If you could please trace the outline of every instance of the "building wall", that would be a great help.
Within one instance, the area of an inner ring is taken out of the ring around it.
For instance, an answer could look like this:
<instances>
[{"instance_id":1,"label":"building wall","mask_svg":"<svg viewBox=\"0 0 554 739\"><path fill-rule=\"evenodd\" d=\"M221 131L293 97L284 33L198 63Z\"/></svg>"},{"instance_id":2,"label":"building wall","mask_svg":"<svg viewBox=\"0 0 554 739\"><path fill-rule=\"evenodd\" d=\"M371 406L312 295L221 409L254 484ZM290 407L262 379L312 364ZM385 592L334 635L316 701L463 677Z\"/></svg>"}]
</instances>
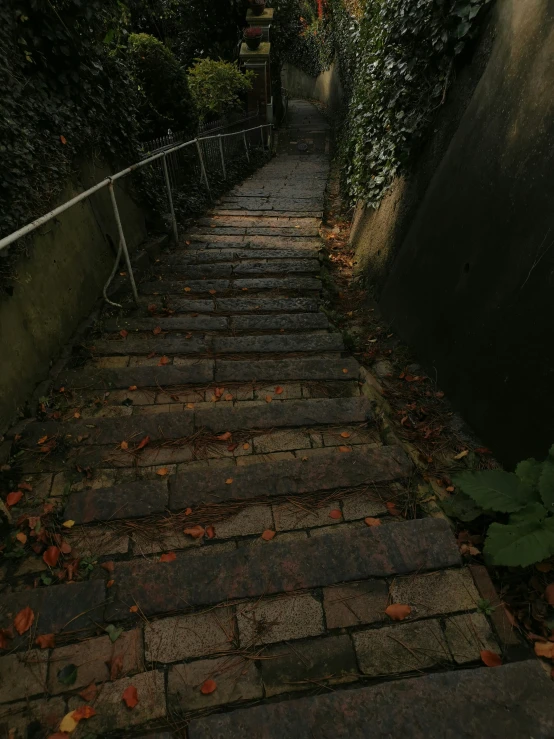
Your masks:
<instances>
[{"instance_id":1,"label":"building wall","mask_svg":"<svg viewBox=\"0 0 554 739\"><path fill-rule=\"evenodd\" d=\"M317 77L313 77L287 62L283 67L281 78L283 87L286 88L289 98L295 98L319 100L329 106L332 112L340 107L343 95L337 65L333 63L330 68Z\"/></svg>"}]
</instances>

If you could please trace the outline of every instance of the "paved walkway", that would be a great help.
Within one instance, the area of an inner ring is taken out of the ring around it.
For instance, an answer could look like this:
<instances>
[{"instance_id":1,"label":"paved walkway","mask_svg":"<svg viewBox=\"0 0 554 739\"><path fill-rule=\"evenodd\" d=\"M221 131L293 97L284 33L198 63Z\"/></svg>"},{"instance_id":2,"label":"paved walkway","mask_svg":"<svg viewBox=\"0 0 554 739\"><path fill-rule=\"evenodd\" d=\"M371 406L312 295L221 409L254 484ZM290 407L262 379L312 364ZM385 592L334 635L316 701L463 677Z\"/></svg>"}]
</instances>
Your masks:
<instances>
[{"instance_id":1,"label":"paved walkway","mask_svg":"<svg viewBox=\"0 0 554 739\"><path fill-rule=\"evenodd\" d=\"M307 102L291 105L291 127L279 142L280 155L229 194L174 248L158 254L149 280L140 284L141 308L106 318L55 384L60 408L18 430L24 497L20 525L38 553L10 565L0 607L0 622L6 650L0 660L0 723L17 736L54 734L65 713L90 704L96 715L82 719L73 736L110 735L205 738L246 736L257 737L552 737L552 685L536 661L524 661L493 669L480 667L482 649L501 654L505 645L478 608L480 594L469 569L463 567L448 523L440 519L404 520L412 465L401 447L383 442L367 395L366 377L320 309L322 266L318 233L329 166L326 123ZM62 510L57 529L39 533L43 502L52 500ZM60 559L48 567L41 555L46 545L61 549ZM34 623L19 635L17 613L33 611Z\"/></svg>"}]
</instances>

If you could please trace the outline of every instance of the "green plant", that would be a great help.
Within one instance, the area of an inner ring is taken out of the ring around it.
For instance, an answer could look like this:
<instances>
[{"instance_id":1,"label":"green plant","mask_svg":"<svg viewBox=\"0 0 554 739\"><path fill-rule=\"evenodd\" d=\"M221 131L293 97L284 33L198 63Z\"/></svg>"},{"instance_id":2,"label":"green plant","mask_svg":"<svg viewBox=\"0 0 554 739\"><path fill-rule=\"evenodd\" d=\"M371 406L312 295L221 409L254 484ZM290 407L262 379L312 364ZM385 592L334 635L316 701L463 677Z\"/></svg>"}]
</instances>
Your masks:
<instances>
[{"instance_id":1,"label":"green plant","mask_svg":"<svg viewBox=\"0 0 554 739\"><path fill-rule=\"evenodd\" d=\"M493 522L488 529L483 553L496 565L515 566L527 566L544 560L554 554L554 445L543 463L531 458L520 462L513 473L497 469L474 472L467 471L453 476L453 483L462 490L461 502L468 501L474 506L470 515L467 511L465 520L470 520L483 512L504 514L507 523Z\"/></svg>"},{"instance_id":2,"label":"green plant","mask_svg":"<svg viewBox=\"0 0 554 739\"><path fill-rule=\"evenodd\" d=\"M132 73L137 85L139 96L138 120L143 138L147 139L167 134L167 130L180 131L192 136L196 130L198 121L188 84L188 77L169 48L153 36L141 33L130 35L128 41L128 52Z\"/></svg>"},{"instance_id":3,"label":"green plant","mask_svg":"<svg viewBox=\"0 0 554 739\"><path fill-rule=\"evenodd\" d=\"M484 615L489 616L493 614L496 609L496 606L492 606L490 600L480 598L477 603L477 607L478 611Z\"/></svg>"},{"instance_id":4,"label":"green plant","mask_svg":"<svg viewBox=\"0 0 554 739\"><path fill-rule=\"evenodd\" d=\"M208 59L197 59L195 64L188 70L189 85L192 97L200 118L204 119L210 116L219 116L239 107L240 95L251 89L254 73L250 71L243 74L234 64L220 60Z\"/></svg>"}]
</instances>

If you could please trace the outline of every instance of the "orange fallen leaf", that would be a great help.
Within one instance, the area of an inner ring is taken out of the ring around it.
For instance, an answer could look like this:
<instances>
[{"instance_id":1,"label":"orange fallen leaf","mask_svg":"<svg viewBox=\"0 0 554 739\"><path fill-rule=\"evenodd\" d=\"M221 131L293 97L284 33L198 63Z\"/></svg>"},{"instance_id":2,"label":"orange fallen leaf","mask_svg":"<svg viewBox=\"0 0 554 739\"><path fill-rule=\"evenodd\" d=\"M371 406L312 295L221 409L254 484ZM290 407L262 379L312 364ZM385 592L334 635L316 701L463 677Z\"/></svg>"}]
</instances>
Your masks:
<instances>
[{"instance_id":1,"label":"orange fallen leaf","mask_svg":"<svg viewBox=\"0 0 554 739\"><path fill-rule=\"evenodd\" d=\"M139 610L137 605L134 605L130 607L129 610L131 613L135 613Z\"/></svg>"},{"instance_id":2,"label":"orange fallen leaf","mask_svg":"<svg viewBox=\"0 0 554 739\"><path fill-rule=\"evenodd\" d=\"M248 450L250 447L249 443L244 443L242 446L243 450Z\"/></svg>"},{"instance_id":3,"label":"orange fallen leaf","mask_svg":"<svg viewBox=\"0 0 554 739\"><path fill-rule=\"evenodd\" d=\"M167 475L169 471L167 467L161 467L163 468L159 468L156 472L157 475L161 476L165 476Z\"/></svg>"},{"instance_id":4,"label":"orange fallen leaf","mask_svg":"<svg viewBox=\"0 0 554 739\"><path fill-rule=\"evenodd\" d=\"M222 388L216 387L214 393L216 398L220 398L222 395L225 389L226 388Z\"/></svg>"},{"instance_id":5,"label":"orange fallen leaf","mask_svg":"<svg viewBox=\"0 0 554 739\"><path fill-rule=\"evenodd\" d=\"M206 528L206 534L209 539L211 539L215 537L215 529L213 525L208 525Z\"/></svg>"},{"instance_id":6,"label":"orange fallen leaf","mask_svg":"<svg viewBox=\"0 0 554 739\"><path fill-rule=\"evenodd\" d=\"M55 567L61 554L60 549L56 546L49 546L43 554L43 561L50 567Z\"/></svg>"},{"instance_id":7,"label":"orange fallen leaf","mask_svg":"<svg viewBox=\"0 0 554 739\"><path fill-rule=\"evenodd\" d=\"M137 390L137 386L136 385L133 385L129 386L128 390L131 391L135 391Z\"/></svg>"},{"instance_id":8,"label":"orange fallen leaf","mask_svg":"<svg viewBox=\"0 0 554 739\"><path fill-rule=\"evenodd\" d=\"M21 499L23 497L23 493L19 491L15 491L17 492L11 492L7 495L6 500L6 504L11 507L12 506L16 505Z\"/></svg>"},{"instance_id":9,"label":"orange fallen leaf","mask_svg":"<svg viewBox=\"0 0 554 739\"><path fill-rule=\"evenodd\" d=\"M115 581L114 579L111 579L106 582L106 586L107 588L111 588L114 585Z\"/></svg>"},{"instance_id":10,"label":"orange fallen leaf","mask_svg":"<svg viewBox=\"0 0 554 739\"><path fill-rule=\"evenodd\" d=\"M60 135L60 142L64 145L68 144L66 138L62 135Z\"/></svg>"},{"instance_id":11,"label":"orange fallen leaf","mask_svg":"<svg viewBox=\"0 0 554 739\"><path fill-rule=\"evenodd\" d=\"M193 409L194 407L194 403L187 403L186 406L187 409Z\"/></svg>"},{"instance_id":12,"label":"orange fallen leaf","mask_svg":"<svg viewBox=\"0 0 554 739\"><path fill-rule=\"evenodd\" d=\"M162 331L162 329L160 326L156 326L153 330L153 334L155 335L159 335Z\"/></svg>"},{"instance_id":13,"label":"orange fallen leaf","mask_svg":"<svg viewBox=\"0 0 554 739\"><path fill-rule=\"evenodd\" d=\"M16 534L16 538L20 543L25 544L27 541L27 536L23 532L19 532Z\"/></svg>"},{"instance_id":14,"label":"orange fallen leaf","mask_svg":"<svg viewBox=\"0 0 554 739\"><path fill-rule=\"evenodd\" d=\"M169 552L162 554L159 561L162 562L170 562L176 560L176 553L174 552Z\"/></svg>"},{"instance_id":15,"label":"orange fallen leaf","mask_svg":"<svg viewBox=\"0 0 554 739\"><path fill-rule=\"evenodd\" d=\"M373 527L374 526L378 526L382 524L381 520L377 518L370 517L366 517L364 520L367 526Z\"/></svg>"},{"instance_id":16,"label":"orange fallen leaf","mask_svg":"<svg viewBox=\"0 0 554 739\"><path fill-rule=\"evenodd\" d=\"M537 656L542 657L549 659L554 658L554 642L543 642L537 641L534 645L534 651Z\"/></svg>"},{"instance_id":17,"label":"orange fallen leaf","mask_svg":"<svg viewBox=\"0 0 554 739\"><path fill-rule=\"evenodd\" d=\"M385 613L394 621L401 621L405 619L411 612L411 607L407 605L399 604L391 604L385 609Z\"/></svg>"},{"instance_id":18,"label":"orange fallen leaf","mask_svg":"<svg viewBox=\"0 0 554 739\"><path fill-rule=\"evenodd\" d=\"M224 398L226 401L230 401L234 399L233 398L232 394L226 394Z\"/></svg>"},{"instance_id":19,"label":"orange fallen leaf","mask_svg":"<svg viewBox=\"0 0 554 739\"><path fill-rule=\"evenodd\" d=\"M104 570L110 573L114 571L115 567L115 565L113 561L106 561L100 565Z\"/></svg>"},{"instance_id":20,"label":"orange fallen leaf","mask_svg":"<svg viewBox=\"0 0 554 739\"><path fill-rule=\"evenodd\" d=\"M73 711L73 718L77 721L90 718L96 714L95 710L92 706L88 705L83 705L85 706L81 706Z\"/></svg>"},{"instance_id":21,"label":"orange fallen leaf","mask_svg":"<svg viewBox=\"0 0 554 739\"><path fill-rule=\"evenodd\" d=\"M347 368L343 368L342 371L344 374L348 374L349 370Z\"/></svg>"},{"instance_id":22,"label":"orange fallen leaf","mask_svg":"<svg viewBox=\"0 0 554 739\"><path fill-rule=\"evenodd\" d=\"M283 393L284 391L284 390L281 386L277 386L275 389L275 394L279 395Z\"/></svg>"},{"instance_id":23,"label":"orange fallen leaf","mask_svg":"<svg viewBox=\"0 0 554 739\"><path fill-rule=\"evenodd\" d=\"M161 357L158 363L158 366L164 366L170 363L170 359L166 356L165 355Z\"/></svg>"},{"instance_id":24,"label":"orange fallen leaf","mask_svg":"<svg viewBox=\"0 0 554 739\"><path fill-rule=\"evenodd\" d=\"M150 437L149 436L145 436L139 443L136 449L139 450L143 449L150 441Z\"/></svg>"},{"instance_id":25,"label":"orange fallen leaf","mask_svg":"<svg viewBox=\"0 0 554 739\"><path fill-rule=\"evenodd\" d=\"M138 696L137 691L135 686L131 685L122 693L122 699L126 704L128 708L134 708L138 703Z\"/></svg>"},{"instance_id":26,"label":"orange fallen leaf","mask_svg":"<svg viewBox=\"0 0 554 739\"><path fill-rule=\"evenodd\" d=\"M48 437L47 435L40 437L37 442L38 445L42 445L43 444L47 441Z\"/></svg>"},{"instance_id":27,"label":"orange fallen leaf","mask_svg":"<svg viewBox=\"0 0 554 739\"><path fill-rule=\"evenodd\" d=\"M264 530L263 534L262 532L261 538L267 541L271 540L275 537L276 533L275 531L271 530Z\"/></svg>"},{"instance_id":28,"label":"orange fallen leaf","mask_svg":"<svg viewBox=\"0 0 554 739\"><path fill-rule=\"evenodd\" d=\"M226 441L228 440L232 437L232 433L228 431L215 437L217 440Z\"/></svg>"},{"instance_id":29,"label":"orange fallen leaf","mask_svg":"<svg viewBox=\"0 0 554 739\"><path fill-rule=\"evenodd\" d=\"M338 448L339 452L344 453L348 453L352 451L351 447L345 446L339 446Z\"/></svg>"},{"instance_id":30,"label":"orange fallen leaf","mask_svg":"<svg viewBox=\"0 0 554 739\"><path fill-rule=\"evenodd\" d=\"M30 628L34 621L34 613L31 608L27 606L19 612L16 616L14 620L14 626L17 632L21 635L27 631Z\"/></svg>"},{"instance_id":31,"label":"orange fallen leaf","mask_svg":"<svg viewBox=\"0 0 554 739\"><path fill-rule=\"evenodd\" d=\"M486 666L491 667L497 667L502 665L502 660L501 656L496 653L489 650L480 650L480 656L482 661Z\"/></svg>"},{"instance_id":32,"label":"orange fallen leaf","mask_svg":"<svg viewBox=\"0 0 554 739\"><path fill-rule=\"evenodd\" d=\"M338 509L334 509L329 512L329 517L332 519L338 520L338 519L342 518L342 514L340 510Z\"/></svg>"},{"instance_id":33,"label":"orange fallen leaf","mask_svg":"<svg viewBox=\"0 0 554 739\"><path fill-rule=\"evenodd\" d=\"M212 289L208 291L210 293L208 294L214 295L216 294L216 290Z\"/></svg>"},{"instance_id":34,"label":"orange fallen leaf","mask_svg":"<svg viewBox=\"0 0 554 739\"><path fill-rule=\"evenodd\" d=\"M469 454L469 451L466 449L461 452L453 457L455 460L459 460L463 458Z\"/></svg>"},{"instance_id":35,"label":"orange fallen leaf","mask_svg":"<svg viewBox=\"0 0 554 739\"><path fill-rule=\"evenodd\" d=\"M32 487L29 483L25 482L20 482L17 487L21 490L24 490L28 492L32 492Z\"/></svg>"},{"instance_id":36,"label":"orange fallen leaf","mask_svg":"<svg viewBox=\"0 0 554 739\"><path fill-rule=\"evenodd\" d=\"M189 535L195 539L203 537L205 533L205 529L200 525L196 525L196 526L184 529L184 534Z\"/></svg>"},{"instance_id":37,"label":"orange fallen leaf","mask_svg":"<svg viewBox=\"0 0 554 739\"><path fill-rule=\"evenodd\" d=\"M232 484L233 482L233 478L229 478L227 479L226 479L225 483L228 484Z\"/></svg>"},{"instance_id":38,"label":"orange fallen leaf","mask_svg":"<svg viewBox=\"0 0 554 739\"><path fill-rule=\"evenodd\" d=\"M119 334L122 338L126 338L128 335L128 331L124 329L122 329L119 333Z\"/></svg>"},{"instance_id":39,"label":"orange fallen leaf","mask_svg":"<svg viewBox=\"0 0 554 739\"><path fill-rule=\"evenodd\" d=\"M204 695L208 695L212 693L216 690L217 686L216 682L212 679L208 679L201 685L200 692Z\"/></svg>"},{"instance_id":40,"label":"orange fallen leaf","mask_svg":"<svg viewBox=\"0 0 554 739\"><path fill-rule=\"evenodd\" d=\"M186 508L185 512L185 516L187 516L191 514L192 512L192 508L188 507L190 508Z\"/></svg>"},{"instance_id":41,"label":"orange fallen leaf","mask_svg":"<svg viewBox=\"0 0 554 739\"><path fill-rule=\"evenodd\" d=\"M395 503L390 501L385 503L389 513L394 516L398 516L401 515L401 511L397 508Z\"/></svg>"},{"instance_id":42,"label":"orange fallen leaf","mask_svg":"<svg viewBox=\"0 0 554 739\"><path fill-rule=\"evenodd\" d=\"M268 395L265 398L266 402L268 403L272 402L272 396Z\"/></svg>"},{"instance_id":43,"label":"orange fallen leaf","mask_svg":"<svg viewBox=\"0 0 554 739\"><path fill-rule=\"evenodd\" d=\"M97 692L97 688L94 682L91 682L87 687L78 694L82 699L88 702L93 700L96 696Z\"/></svg>"},{"instance_id":44,"label":"orange fallen leaf","mask_svg":"<svg viewBox=\"0 0 554 739\"><path fill-rule=\"evenodd\" d=\"M120 448L123 450L128 450L129 446L127 441L122 441L120 445Z\"/></svg>"},{"instance_id":45,"label":"orange fallen leaf","mask_svg":"<svg viewBox=\"0 0 554 739\"><path fill-rule=\"evenodd\" d=\"M190 292L191 290L191 288L189 287L185 287L184 290L186 292Z\"/></svg>"},{"instance_id":46,"label":"orange fallen leaf","mask_svg":"<svg viewBox=\"0 0 554 739\"><path fill-rule=\"evenodd\" d=\"M345 439L350 437L351 436L350 432L344 431L342 432L341 432L340 436Z\"/></svg>"},{"instance_id":47,"label":"orange fallen leaf","mask_svg":"<svg viewBox=\"0 0 554 739\"><path fill-rule=\"evenodd\" d=\"M36 638L35 643L42 649L51 648L55 648L55 638L53 633L50 634L40 635Z\"/></svg>"},{"instance_id":48,"label":"orange fallen leaf","mask_svg":"<svg viewBox=\"0 0 554 739\"><path fill-rule=\"evenodd\" d=\"M111 660L107 661L106 665L107 664L110 670L110 680L113 681L119 678L123 671L123 654L118 654L113 656Z\"/></svg>"}]
</instances>

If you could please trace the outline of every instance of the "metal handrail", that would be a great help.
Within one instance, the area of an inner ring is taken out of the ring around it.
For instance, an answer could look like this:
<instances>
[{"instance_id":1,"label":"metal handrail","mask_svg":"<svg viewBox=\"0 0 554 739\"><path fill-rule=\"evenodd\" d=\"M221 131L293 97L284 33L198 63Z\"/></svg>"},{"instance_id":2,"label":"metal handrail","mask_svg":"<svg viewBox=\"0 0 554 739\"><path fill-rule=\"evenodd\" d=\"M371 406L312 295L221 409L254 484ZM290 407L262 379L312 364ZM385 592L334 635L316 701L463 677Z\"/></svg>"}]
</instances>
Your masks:
<instances>
[{"instance_id":1,"label":"metal handrail","mask_svg":"<svg viewBox=\"0 0 554 739\"><path fill-rule=\"evenodd\" d=\"M246 133L260 129L263 144L263 129L269 127L270 131L269 136L270 142L272 124L268 123L251 128L226 134L199 137L189 141L181 143L157 153L110 176L83 192L9 235L0 240L0 251L4 248L43 225L65 211L103 188L108 187L119 236L119 246L116 260L117 264L123 251L135 302L138 303L138 294L113 186L115 181L163 157L163 165L164 175L172 221L173 233L176 243L178 239L177 223L175 215L166 159L167 155L173 153L191 145L196 144L200 162L202 178L211 197L209 183L201 149L200 142L212 139L221 139L230 136L236 136L242 134L248 160L249 156ZM104 298L113 305L118 305L108 300L106 293L107 288L115 272L115 267L104 291ZM223 172L225 173L224 148L220 146Z\"/></svg>"}]
</instances>

